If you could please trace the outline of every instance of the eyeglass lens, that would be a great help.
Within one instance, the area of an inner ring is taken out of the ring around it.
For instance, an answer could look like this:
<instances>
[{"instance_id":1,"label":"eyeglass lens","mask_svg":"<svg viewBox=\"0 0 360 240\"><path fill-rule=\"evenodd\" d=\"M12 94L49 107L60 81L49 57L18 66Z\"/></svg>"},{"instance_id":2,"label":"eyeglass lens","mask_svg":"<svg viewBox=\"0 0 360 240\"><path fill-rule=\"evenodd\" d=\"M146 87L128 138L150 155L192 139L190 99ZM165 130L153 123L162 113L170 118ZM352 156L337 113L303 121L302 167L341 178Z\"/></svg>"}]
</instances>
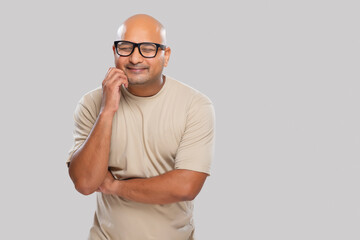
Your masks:
<instances>
[{"instance_id":1,"label":"eyeglass lens","mask_svg":"<svg viewBox=\"0 0 360 240\"><path fill-rule=\"evenodd\" d=\"M147 43L144 43L140 44L140 52L143 56L148 57L154 57L156 54L157 47L155 44ZM130 55L133 50L134 46L134 44L126 42L119 42L117 46L117 50L119 55L126 56Z\"/></svg>"}]
</instances>

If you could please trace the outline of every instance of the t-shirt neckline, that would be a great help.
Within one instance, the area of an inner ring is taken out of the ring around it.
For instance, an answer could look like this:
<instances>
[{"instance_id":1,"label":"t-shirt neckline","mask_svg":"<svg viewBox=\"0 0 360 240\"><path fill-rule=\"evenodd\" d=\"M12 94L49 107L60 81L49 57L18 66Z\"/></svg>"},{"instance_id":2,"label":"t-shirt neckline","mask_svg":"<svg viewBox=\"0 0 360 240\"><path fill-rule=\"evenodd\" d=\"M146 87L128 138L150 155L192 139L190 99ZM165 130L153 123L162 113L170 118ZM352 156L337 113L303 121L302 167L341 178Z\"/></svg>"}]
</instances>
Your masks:
<instances>
[{"instance_id":1,"label":"t-shirt neckline","mask_svg":"<svg viewBox=\"0 0 360 240\"><path fill-rule=\"evenodd\" d=\"M167 87L168 85L169 78L165 75L163 75L164 77L164 83L160 90L154 95L146 97L143 97L134 95L127 90L122 84L122 87L123 91L122 91L125 95L131 99L138 101L146 101L157 98L157 97L161 95Z\"/></svg>"}]
</instances>

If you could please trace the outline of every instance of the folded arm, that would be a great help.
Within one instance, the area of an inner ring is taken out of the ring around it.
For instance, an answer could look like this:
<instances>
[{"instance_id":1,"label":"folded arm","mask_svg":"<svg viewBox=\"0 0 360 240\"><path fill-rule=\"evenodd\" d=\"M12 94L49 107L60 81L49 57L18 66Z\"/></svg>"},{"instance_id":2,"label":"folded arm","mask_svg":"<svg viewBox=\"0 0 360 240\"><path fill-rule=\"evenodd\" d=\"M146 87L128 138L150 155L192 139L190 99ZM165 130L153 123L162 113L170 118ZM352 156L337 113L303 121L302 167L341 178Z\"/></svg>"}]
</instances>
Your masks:
<instances>
[{"instance_id":1,"label":"folded arm","mask_svg":"<svg viewBox=\"0 0 360 240\"><path fill-rule=\"evenodd\" d=\"M109 171L104 181L98 190L100 192L119 196L125 199L143 203L156 204L165 204L183 201L189 201L194 199L200 191L208 175L205 173L181 169L177 169L155 177L144 179L116 180Z\"/></svg>"},{"instance_id":2,"label":"folded arm","mask_svg":"<svg viewBox=\"0 0 360 240\"><path fill-rule=\"evenodd\" d=\"M107 173L110 144L112 121L112 115L100 114L89 136L82 146L73 155L69 167L69 174L77 190L84 195L88 195L94 192L102 183Z\"/></svg>"},{"instance_id":3,"label":"folded arm","mask_svg":"<svg viewBox=\"0 0 360 240\"><path fill-rule=\"evenodd\" d=\"M110 68L107 73L102 83L102 88L103 92L102 96L100 113L95 120L93 115L91 121L85 120L88 118L84 116L80 120L79 116L76 117L80 123L80 129L86 129L86 140L82 145L72 156L70 160L69 170L69 174L77 190L84 195L88 195L96 191L103 182L106 176L108 169L108 163L110 148L112 125L113 118L118 109L121 96L120 88L123 84L126 88L128 85L128 81L126 76L121 70L114 68ZM84 114L88 110L81 108L77 114ZM82 136L84 131L80 131Z\"/></svg>"}]
</instances>

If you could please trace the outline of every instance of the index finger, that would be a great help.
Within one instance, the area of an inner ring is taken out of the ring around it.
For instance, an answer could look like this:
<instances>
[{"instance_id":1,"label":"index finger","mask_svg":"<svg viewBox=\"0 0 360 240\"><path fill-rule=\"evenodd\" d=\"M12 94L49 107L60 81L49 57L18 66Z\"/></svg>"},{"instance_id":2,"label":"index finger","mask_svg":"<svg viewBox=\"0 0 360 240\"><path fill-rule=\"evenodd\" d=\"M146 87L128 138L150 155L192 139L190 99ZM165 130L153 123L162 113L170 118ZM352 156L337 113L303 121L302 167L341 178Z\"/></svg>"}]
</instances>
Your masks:
<instances>
[{"instance_id":1,"label":"index finger","mask_svg":"<svg viewBox=\"0 0 360 240\"><path fill-rule=\"evenodd\" d=\"M112 67L110 67L106 73L103 81L102 82L102 87L104 87L104 84L107 77L111 71L112 69Z\"/></svg>"}]
</instances>

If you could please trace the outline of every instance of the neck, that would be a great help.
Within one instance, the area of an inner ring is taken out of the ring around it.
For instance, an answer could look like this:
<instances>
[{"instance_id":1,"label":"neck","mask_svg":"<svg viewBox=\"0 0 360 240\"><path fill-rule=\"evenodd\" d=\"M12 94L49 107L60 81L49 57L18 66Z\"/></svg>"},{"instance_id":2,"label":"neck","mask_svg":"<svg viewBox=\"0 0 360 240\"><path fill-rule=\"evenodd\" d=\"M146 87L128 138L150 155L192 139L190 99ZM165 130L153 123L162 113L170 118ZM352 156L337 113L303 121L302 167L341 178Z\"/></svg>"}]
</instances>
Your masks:
<instances>
[{"instance_id":1,"label":"neck","mask_svg":"<svg viewBox=\"0 0 360 240\"><path fill-rule=\"evenodd\" d=\"M149 97L157 94L161 89L165 82L166 81L165 76L162 75L159 79L151 83L145 84L137 84L139 85L133 84L129 84L128 88L127 90L132 94L136 96L143 97Z\"/></svg>"}]
</instances>

